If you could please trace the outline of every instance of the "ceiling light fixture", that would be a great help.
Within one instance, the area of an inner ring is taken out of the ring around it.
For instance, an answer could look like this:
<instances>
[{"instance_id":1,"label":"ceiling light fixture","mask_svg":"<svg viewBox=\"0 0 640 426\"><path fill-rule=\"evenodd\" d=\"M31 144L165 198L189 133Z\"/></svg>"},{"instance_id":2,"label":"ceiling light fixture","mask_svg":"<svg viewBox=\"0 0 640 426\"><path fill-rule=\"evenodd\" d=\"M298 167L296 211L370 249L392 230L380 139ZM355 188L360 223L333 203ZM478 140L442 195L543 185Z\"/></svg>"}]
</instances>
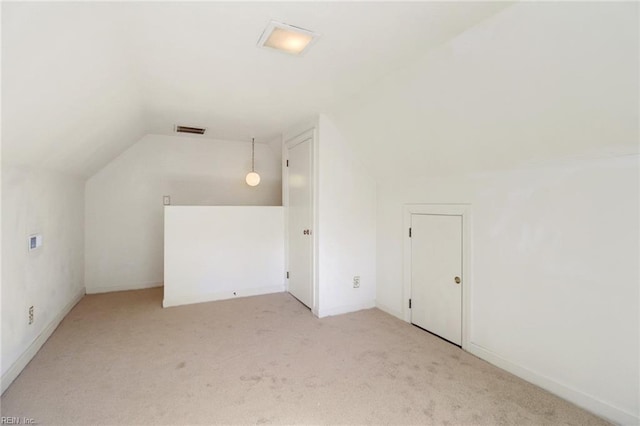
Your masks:
<instances>
[{"instance_id":1,"label":"ceiling light fixture","mask_svg":"<svg viewBox=\"0 0 640 426\"><path fill-rule=\"evenodd\" d=\"M301 55L306 52L311 45L315 42L320 35L311 31L271 20L267 27L264 31L258 42L258 46L261 47L276 49L294 55Z\"/></svg>"},{"instance_id":2,"label":"ceiling light fixture","mask_svg":"<svg viewBox=\"0 0 640 426\"><path fill-rule=\"evenodd\" d=\"M247 184L252 187L257 186L260 182L260 176L259 174L255 172L254 164L255 150L255 138L252 138L252 171L247 174L245 179Z\"/></svg>"}]
</instances>

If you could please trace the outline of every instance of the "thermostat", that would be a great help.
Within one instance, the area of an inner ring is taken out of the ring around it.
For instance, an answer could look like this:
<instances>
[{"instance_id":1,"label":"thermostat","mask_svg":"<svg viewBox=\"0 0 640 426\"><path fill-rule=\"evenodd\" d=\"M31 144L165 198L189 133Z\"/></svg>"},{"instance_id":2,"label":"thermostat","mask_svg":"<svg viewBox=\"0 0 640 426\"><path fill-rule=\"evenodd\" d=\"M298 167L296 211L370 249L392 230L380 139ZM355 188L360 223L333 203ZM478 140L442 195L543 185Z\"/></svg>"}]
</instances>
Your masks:
<instances>
[{"instance_id":1,"label":"thermostat","mask_svg":"<svg viewBox=\"0 0 640 426\"><path fill-rule=\"evenodd\" d=\"M29 235L29 244L28 246L30 251L34 250L42 246L42 235L40 234Z\"/></svg>"}]
</instances>

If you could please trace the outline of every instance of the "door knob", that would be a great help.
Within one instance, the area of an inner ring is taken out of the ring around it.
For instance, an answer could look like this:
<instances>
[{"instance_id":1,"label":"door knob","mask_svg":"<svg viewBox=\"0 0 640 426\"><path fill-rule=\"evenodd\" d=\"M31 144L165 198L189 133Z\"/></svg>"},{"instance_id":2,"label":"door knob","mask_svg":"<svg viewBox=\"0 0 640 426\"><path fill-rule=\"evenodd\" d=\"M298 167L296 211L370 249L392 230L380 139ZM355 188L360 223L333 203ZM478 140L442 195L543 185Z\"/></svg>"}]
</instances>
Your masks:
<instances>
[{"instance_id":1,"label":"door knob","mask_svg":"<svg viewBox=\"0 0 640 426\"><path fill-rule=\"evenodd\" d=\"M460 284L461 280L460 277L456 276L454 279L454 280L456 284Z\"/></svg>"}]
</instances>

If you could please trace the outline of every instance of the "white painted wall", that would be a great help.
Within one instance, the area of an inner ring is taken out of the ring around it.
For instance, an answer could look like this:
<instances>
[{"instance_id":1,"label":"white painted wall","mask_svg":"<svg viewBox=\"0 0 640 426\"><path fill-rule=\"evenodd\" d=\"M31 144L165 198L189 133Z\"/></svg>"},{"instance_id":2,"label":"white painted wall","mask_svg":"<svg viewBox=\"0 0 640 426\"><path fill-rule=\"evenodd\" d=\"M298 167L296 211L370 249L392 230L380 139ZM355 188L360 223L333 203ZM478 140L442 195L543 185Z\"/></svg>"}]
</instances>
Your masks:
<instances>
[{"instance_id":1,"label":"white painted wall","mask_svg":"<svg viewBox=\"0 0 640 426\"><path fill-rule=\"evenodd\" d=\"M170 195L172 205L281 205L281 193L280 152L275 153L265 144L256 143L256 169L261 175L261 185L251 188L243 180L251 167L251 142L225 141L194 137L179 137L148 135L115 159L86 182L86 264L85 273L87 292L92 293L159 286L163 281L163 195Z\"/></svg>"},{"instance_id":2,"label":"white painted wall","mask_svg":"<svg viewBox=\"0 0 640 426\"><path fill-rule=\"evenodd\" d=\"M285 272L284 267L284 232L283 207L249 206L171 206L165 208L165 274L163 307L271 293L284 291Z\"/></svg>"},{"instance_id":3,"label":"white painted wall","mask_svg":"<svg viewBox=\"0 0 640 426\"><path fill-rule=\"evenodd\" d=\"M348 143L377 180L377 304L400 318L406 302L402 290L402 206L406 203L472 203L473 257L470 350L482 357L616 422L635 423L639 422L638 219L638 3L542 3L520 2L392 73L334 109L329 115Z\"/></svg>"},{"instance_id":4,"label":"white painted wall","mask_svg":"<svg viewBox=\"0 0 640 426\"><path fill-rule=\"evenodd\" d=\"M550 166L453 178L435 178L412 181L390 181L380 185L378 193L378 286L377 299L379 307L401 317L409 295L404 295L401 286L404 230L401 207L407 203L472 203L471 329L469 350L612 420L631 422L638 412L639 342L638 293L639 225L638 158L633 156L594 160L566 161Z\"/></svg>"},{"instance_id":5,"label":"white painted wall","mask_svg":"<svg viewBox=\"0 0 640 426\"><path fill-rule=\"evenodd\" d=\"M84 295L83 271L84 241L83 237L84 219L84 180L58 173L13 166L3 162L2 167L2 340L2 391L6 389L46 340L73 305ZM43 245L32 252L28 252L28 236L37 233L43 236ZM34 324L28 325L28 308L34 305Z\"/></svg>"},{"instance_id":6,"label":"white painted wall","mask_svg":"<svg viewBox=\"0 0 640 426\"><path fill-rule=\"evenodd\" d=\"M318 245L318 255L319 317L339 314L375 306L376 284L375 266L376 262L376 184L369 172L355 156L339 131L327 116L321 114L318 121L318 133L319 137L316 163L318 168L317 227L315 231ZM353 276L360 276L360 288L353 288Z\"/></svg>"}]
</instances>

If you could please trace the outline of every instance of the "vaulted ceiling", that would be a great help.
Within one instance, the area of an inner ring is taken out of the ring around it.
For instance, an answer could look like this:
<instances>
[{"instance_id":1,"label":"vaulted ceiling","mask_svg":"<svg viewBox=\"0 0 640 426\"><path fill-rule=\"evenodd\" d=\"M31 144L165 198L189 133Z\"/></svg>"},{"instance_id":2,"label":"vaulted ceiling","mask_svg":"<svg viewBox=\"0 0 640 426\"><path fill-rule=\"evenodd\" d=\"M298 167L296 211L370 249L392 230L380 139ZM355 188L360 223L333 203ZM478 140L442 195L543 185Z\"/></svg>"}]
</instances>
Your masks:
<instances>
[{"instance_id":1,"label":"vaulted ceiling","mask_svg":"<svg viewBox=\"0 0 640 426\"><path fill-rule=\"evenodd\" d=\"M245 141L254 135L258 142L267 142L297 122L334 107L382 77L508 6L505 2L401 2L195 3L78 3L2 3L2 161L43 167L89 177L146 133L172 134L174 124L207 126L209 137ZM310 29L323 35L305 56L296 57L256 47L257 40L271 19Z\"/></svg>"}]
</instances>

